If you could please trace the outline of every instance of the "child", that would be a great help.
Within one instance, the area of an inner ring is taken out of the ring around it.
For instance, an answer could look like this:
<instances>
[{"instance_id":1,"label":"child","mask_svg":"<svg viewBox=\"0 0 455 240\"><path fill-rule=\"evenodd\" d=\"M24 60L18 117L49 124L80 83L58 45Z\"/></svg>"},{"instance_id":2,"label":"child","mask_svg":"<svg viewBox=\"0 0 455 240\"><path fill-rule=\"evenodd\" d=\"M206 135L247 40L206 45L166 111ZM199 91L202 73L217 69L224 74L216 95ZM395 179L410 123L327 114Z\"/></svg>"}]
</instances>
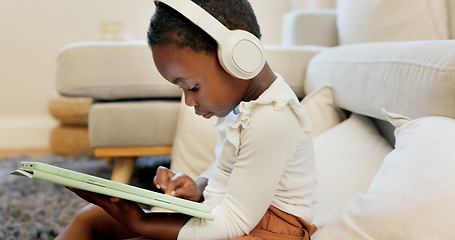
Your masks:
<instances>
[{"instance_id":1,"label":"child","mask_svg":"<svg viewBox=\"0 0 455 240\"><path fill-rule=\"evenodd\" d=\"M194 218L178 213L146 213L135 203L120 199L103 196L75 189L70 189L81 197L94 204L82 209L57 239L115 239L139 237L158 239L308 239L317 228L309 223L313 217L310 197L316 186L316 174L314 162L310 120L305 110L282 77L274 73L267 63L262 64L258 72L246 80L235 77L219 63L217 52L218 43L203 30L165 3L159 2L149 28L148 39L157 69L166 80L182 88L186 104L194 107L195 113L205 118L218 117L216 127L221 135L215 150L216 162L197 179L193 180L181 173L176 174L165 168L159 168L153 183L167 194L214 206L215 221ZM260 30L252 8L247 0L193 0L229 29L243 29L260 38Z\"/></svg>"}]
</instances>

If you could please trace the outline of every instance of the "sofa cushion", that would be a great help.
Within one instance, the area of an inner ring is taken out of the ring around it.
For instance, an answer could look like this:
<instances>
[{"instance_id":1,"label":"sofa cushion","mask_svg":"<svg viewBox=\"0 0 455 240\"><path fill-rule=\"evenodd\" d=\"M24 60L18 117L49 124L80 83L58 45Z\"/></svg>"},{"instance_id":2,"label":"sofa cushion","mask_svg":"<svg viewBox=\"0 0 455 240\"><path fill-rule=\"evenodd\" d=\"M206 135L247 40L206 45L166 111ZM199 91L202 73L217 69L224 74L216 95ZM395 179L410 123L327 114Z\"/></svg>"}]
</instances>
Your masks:
<instances>
[{"instance_id":1,"label":"sofa cushion","mask_svg":"<svg viewBox=\"0 0 455 240\"><path fill-rule=\"evenodd\" d=\"M305 78L305 72L307 64L312 57L327 48L319 46L297 46L269 45L264 45L265 53L267 57L267 62L275 72L281 75L297 96L298 98L302 98L305 96L304 87L303 81L301 80Z\"/></svg>"},{"instance_id":2,"label":"sofa cushion","mask_svg":"<svg viewBox=\"0 0 455 240\"><path fill-rule=\"evenodd\" d=\"M454 226L455 219L453 215L455 211L455 163L454 159L455 151L453 144L455 140L455 119L435 116L421 118L410 121L404 117L389 115L393 122L397 127L395 133L397 142L396 147L386 158L368 190L365 194L358 194L346 204L339 218L324 227L317 236L316 240L335 239L429 239L455 239Z\"/></svg>"},{"instance_id":3,"label":"sofa cushion","mask_svg":"<svg viewBox=\"0 0 455 240\"><path fill-rule=\"evenodd\" d=\"M329 86L324 86L307 95L301 102L305 107L310 117L312 124L312 131L313 137L315 137L338 124L347 118L343 111L336 106L333 99L333 89Z\"/></svg>"},{"instance_id":4,"label":"sofa cushion","mask_svg":"<svg viewBox=\"0 0 455 240\"><path fill-rule=\"evenodd\" d=\"M171 170L177 172L183 172L194 179L195 179L207 169L215 160L215 155L214 151L217 141L219 135L214 126L216 118L206 119L200 116L196 115L193 107L188 107L182 98L180 106L180 114L172 151L171 162Z\"/></svg>"},{"instance_id":5,"label":"sofa cushion","mask_svg":"<svg viewBox=\"0 0 455 240\"><path fill-rule=\"evenodd\" d=\"M318 183L318 188L315 193L315 216L314 223L320 228L334 219L341 210L342 206L345 204L357 193L366 191L386 155L392 150L392 147L380 136L373 123L368 117L356 114L352 114L348 119L318 136L314 138L314 143L316 166L319 172Z\"/></svg>"},{"instance_id":6,"label":"sofa cushion","mask_svg":"<svg viewBox=\"0 0 455 240\"><path fill-rule=\"evenodd\" d=\"M337 16L335 8L300 8L298 9L292 10L283 15L282 20L281 43L283 45L290 45L294 46L301 45L334 46L338 46L338 39L336 22ZM299 0L300 2L304 1Z\"/></svg>"},{"instance_id":7,"label":"sofa cushion","mask_svg":"<svg viewBox=\"0 0 455 240\"><path fill-rule=\"evenodd\" d=\"M70 44L64 47L60 52L57 59L56 84L57 91L62 95L76 97L90 97L95 99L110 100L140 98L180 97L182 91L177 87L167 82L159 73L154 64L151 52L145 41L129 41L125 42L79 42Z\"/></svg>"},{"instance_id":8,"label":"sofa cushion","mask_svg":"<svg viewBox=\"0 0 455 240\"><path fill-rule=\"evenodd\" d=\"M348 44L366 42L389 41L424 40L448 39L449 35L447 0L370 0L366 1L362 0L339 0L337 4L337 25L340 44Z\"/></svg>"},{"instance_id":9,"label":"sofa cushion","mask_svg":"<svg viewBox=\"0 0 455 240\"><path fill-rule=\"evenodd\" d=\"M92 104L89 114L89 131L90 143L92 147L132 147L172 145L175 135L179 111L179 101L135 101L133 102L126 102L96 103Z\"/></svg>"},{"instance_id":10,"label":"sofa cushion","mask_svg":"<svg viewBox=\"0 0 455 240\"><path fill-rule=\"evenodd\" d=\"M450 40L432 41L398 42L369 43L340 46L322 52L311 59L307 70L306 81L306 92L311 91L325 85L331 85L334 89L334 97L336 105L344 109L385 120L385 116L380 112L381 106L394 112L399 112L413 118L436 115L455 118L455 54L448 49L455 49L455 40Z\"/></svg>"}]
</instances>

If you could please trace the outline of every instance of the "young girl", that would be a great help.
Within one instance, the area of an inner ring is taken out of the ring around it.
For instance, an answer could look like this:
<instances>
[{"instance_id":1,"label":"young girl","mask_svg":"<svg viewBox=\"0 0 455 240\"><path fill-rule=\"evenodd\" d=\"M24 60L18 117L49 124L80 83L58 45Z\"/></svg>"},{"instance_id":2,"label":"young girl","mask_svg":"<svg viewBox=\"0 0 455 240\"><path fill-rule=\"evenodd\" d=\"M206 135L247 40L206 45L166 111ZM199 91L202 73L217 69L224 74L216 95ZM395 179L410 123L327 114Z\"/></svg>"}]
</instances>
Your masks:
<instances>
[{"instance_id":1,"label":"young girl","mask_svg":"<svg viewBox=\"0 0 455 240\"><path fill-rule=\"evenodd\" d=\"M217 55L217 42L201 29L171 7L159 1L149 28L148 39L156 66L165 79L183 89L186 104L194 107L195 113L205 118L218 117L216 127L220 136L215 152L217 161L197 179L193 180L181 173L175 173L165 168L160 168L154 180L155 185L167 194L211 205L216 216L214 222L177 213L155 213L145 212L135 203L71 188L76 194L94 204L82 209L57 239L115 239L139 237L158 239L280 239L308 239L317 228L310 223L313 217L310 197L316 186L316 177L309 117L293 92L280 75L275 74L266 62L257 75L247 80L240 79L227 73L220 64ZM229 29L243 29L260 38L260 31L253 10L247 0L193 0Z\"/></svg>"}]
</instances>

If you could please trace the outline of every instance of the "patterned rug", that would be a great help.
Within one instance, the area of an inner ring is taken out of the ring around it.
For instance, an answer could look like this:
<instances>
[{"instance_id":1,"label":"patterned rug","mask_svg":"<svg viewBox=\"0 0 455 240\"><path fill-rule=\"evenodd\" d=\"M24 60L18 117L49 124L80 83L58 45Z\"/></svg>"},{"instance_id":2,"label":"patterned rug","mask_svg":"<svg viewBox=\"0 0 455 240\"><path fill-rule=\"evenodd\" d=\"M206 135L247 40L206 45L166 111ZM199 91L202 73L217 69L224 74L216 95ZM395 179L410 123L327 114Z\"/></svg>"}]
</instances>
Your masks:
<instances>
[{"instance_id":1,"label":"patterned rug","mask_svg":"<svg viewBox=\"0 0 455 240\"><path fill-rule=\"evenodd\" d=\"M47 156L40 159L31 159L27 157L19 157L0 160L0 239L5 240L16 239L44 240L53 239L67 225L78 210L88 204L86 202L62 186L42 181L36 180L11 175L8 173L16 169L21 161L38 161L51 164L65 168L105 178L109 178L112 170L112 166L105 163L103 159L92 158L88 157L73 157ZM137 186L154 190L152 180L157 166L161 165L169 166L170 159L168 155L160 157L148 157L138 159L131 184Z\"/></svg>"}]
</instances>

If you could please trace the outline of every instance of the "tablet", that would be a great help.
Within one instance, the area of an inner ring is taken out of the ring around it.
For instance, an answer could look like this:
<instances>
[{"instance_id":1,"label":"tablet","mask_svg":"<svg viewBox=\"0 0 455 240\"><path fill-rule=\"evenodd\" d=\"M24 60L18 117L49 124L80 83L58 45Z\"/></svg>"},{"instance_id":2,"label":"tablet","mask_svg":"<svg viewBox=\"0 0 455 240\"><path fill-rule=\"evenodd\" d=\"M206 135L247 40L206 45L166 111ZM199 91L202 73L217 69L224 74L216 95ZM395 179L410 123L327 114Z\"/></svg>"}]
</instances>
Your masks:
<instances>
[{"instance_id":1,"label":"tablet","mask_svg":"<svg viewBox=\"0 0 455 240\"><path fill-rule=\"evenodd\" d=\"M111 196L159 207L189 215L210 220L214 220L215 215L211 213L212 207L204 204L184 199L171 196L137 187L86 174L39 162L21 162L19 169L11 172L14 175L25 176L33 179L37 179L66 186Z\"/></svg>"}]
</instances>

